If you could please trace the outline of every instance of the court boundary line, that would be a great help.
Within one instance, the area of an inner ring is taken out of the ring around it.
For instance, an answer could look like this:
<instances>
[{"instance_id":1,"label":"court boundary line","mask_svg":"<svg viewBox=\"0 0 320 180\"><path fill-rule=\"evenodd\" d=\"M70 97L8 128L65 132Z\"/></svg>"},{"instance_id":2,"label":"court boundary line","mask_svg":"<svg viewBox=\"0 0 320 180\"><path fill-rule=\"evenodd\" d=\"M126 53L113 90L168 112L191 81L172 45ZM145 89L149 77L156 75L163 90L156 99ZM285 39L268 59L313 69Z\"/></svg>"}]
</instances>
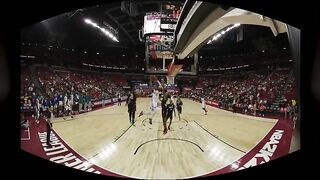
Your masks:
<instances>
[{"instance_id":1,"label":"court boundary line","mask_svg":"<svg viewBox=\"0 0 320 180\"><path fill-rule=\"evenodd\" d=\"M133 125L132 123L118 138L116 138L114 142L112 143L114 143L120 139ZM136 123L138 120L135 121L135 122Z\"/></svg>"},{"instance_id":2,"label":"court boundary line","mask_svg":"<svg viewBox=\"0 0 320 180\"><path fill-rule=\"evenodd\" d=\"M28 132L28 138L20 138L20 140L30 140L31 138L30 134L30 130L29 126L27 130Z\"/></svg>"},{"instance_id":3,"label":"court boundary line","mask_svg":"<svg viewBox=\"0 0 320 180\"><path fill-rule=\"evenodd\" d=\"M142 177L137 177L123 174L113 171L101 166L96 163L93 163L89 160L91 159L86 158L81 154L79 153L71 146L60 136L58 132L54 131L54 128L53 130L55 134L59 136L59 138L75 152L82 158L88 162L96 166L101 168L102 169L118 175L123 176L126 178L136 178L140 179ZM225 166L211 172L205 173L201 175L183 177L186 178L195 178L200 177L198 178L205 177L208 173L212 173L224 168L230 165L230 164L229 164ZM257 144L244 155L239 158L241 158L247 154L248 153L262 141L265 137L263 137ZM273 127L272 127L268 133L272 130L272 128L279 122L276 122ZM208 177L213 177L218 175L213 175L215 176L210 176ZM237 160L232 163L230 163L232 164L238 160L240 159L237 159ZM191 120L190 122L193 121L195 120ZM113 177L117 177L115 176L110 176ZM277 120L279 121L278 118ZM232 171L235 172L237 171ZM105 175L104 173L103 175Z\"/></svg>"},{"instance_id":4,"label":"court boundary line","mask_svg":"<svg viewBox=\"0 0 320 180\"><path fill-rule=\"evenodd\" d=\"M234 114L236 116L245 118L249 120L255 120L263 122L267 122L276 123L278 122L276 121L280 119L280 117L276 118L264 117L249 115L240 113L234 113L231 111L223 109L220 108L209 104L206 104L206 106L210 106L209 107L217 110L226 112ZM183 98L189 100L193 102L195 102L199 104L202 104L197 101L195 101L189 98Z\"/></svg>"},{"instance_id":5,"label":"court boundary line","mask_svg":"<svg viewBox=\"0 0 320 180\"><path fill-rule=\"evenodd\" d=\"M145 121L150 118L146 118L142 121L142 125L145 126ZM164 122L158 121L152 121L152 123L162 123ZM181 121L174 121L171 123L184 123ZM185 120L187 124L188 124L188 121Z\"/></svg>"},{"instance_id":6,"label":"court boundary line","mask_svg":"<svg viewBox=\"0 0 320 180\"><path fill-rule=\"evenodd\" d=\"M247 153L246 152L228 143L222 140L214 135L206 129L200 125L197 121L193 120L193 122L194 122L200 127L208 133L213 137L225 144L243 153Z\"/></svg>"},{"instance_id":7,"label":"court boundary line","mask_svg":"<svg viewBox=\"0 0 320 180\"><path fill-rule=\"evenodd\" d=\"M123 176L125 178L129 177L130 178L138 178L136 177L131 176L127 175L126 175L113 171L101 166L97 163L94 163L90 161L92 158L93 157L87 158L83 155L76 151L75 148L74 148L65 141L60 134L53 129L52 128L52 132L54 132L60 139L64 143L68 146L68 152L70 148L73 151L80 157L84 160L85 160L91 164L96 166L104 170L120 176ZM107 176L108 176L108 175L101 173L102 175ZM111 175L111 177L116 177L118 176ZM89 172L87 173L91 173L93 172ZM50 161L49 159L46 160ZM70 168L72 167L67 167ZM53 163L55 163L54 161Z\"/></svg>"},{"instance_id":8,"label":"court boundary line","mask_svg":"<svg viewBox=\"0 0 320 180\"><path fill-rule=\"evenodd\" d=\"M54 117L54 121L56 119L62 119L57 121L56 122L52 122L53 124L58 123L64 122L68 122L72 120L76 120L82 118L92 116L92 115L87 114L95 111L97 111L102 110L106 108L114 107L114 104L110 104L104 107L98 108L90 111L84 112L78 113L80 114L72 115L73 116L77 116L72 118L70 116L66 116L66 117L70 117L71 118L65 119L62 118L66 118L64 117ZM106 115L108 114L103 114ZM97 115L99 115L98 113Z\"/></svg>"},{"instance_id":9,"label":"court boundary line","mask_svg":"<svg viewBox=\"0 0 320 180\"><path fill-rule=\"evenodd\" d=\"M136 154L140 148L141 147L146 144L154 141L167 140L178 140L188 142L195 145L203 152L205 151L197 144L191 141L179 138L156 138L158 139L153 139L145 142L139 145L137 149L135 150L134 155L136 155Z\"/></svg>"},{"instance_id":10,"label":"court boundary line","mask_svg":"<svg viewBox=\"0 0 320 180\"><path fill-rule=\"evenodd\" d=\"M255 147L261 143L272 130L276 125L278 123L277 121L268 132L261 140L260 138L260 141L256 144L242 156L230 164L229 164L218 169L212 172L213 173L227 167L236 162L237 162L242 158L252 151ZM205 174L201 176L199 176L200 178L203 177L207 177L205 176L211 173L206 173L208 174ZM238 171L238 169L235 171L231 171L234 172ZM254 167L258 166L256 165L257 166L252 166ZM216 176L215 174L214 176Z\"/></svg>"}]
</instances>

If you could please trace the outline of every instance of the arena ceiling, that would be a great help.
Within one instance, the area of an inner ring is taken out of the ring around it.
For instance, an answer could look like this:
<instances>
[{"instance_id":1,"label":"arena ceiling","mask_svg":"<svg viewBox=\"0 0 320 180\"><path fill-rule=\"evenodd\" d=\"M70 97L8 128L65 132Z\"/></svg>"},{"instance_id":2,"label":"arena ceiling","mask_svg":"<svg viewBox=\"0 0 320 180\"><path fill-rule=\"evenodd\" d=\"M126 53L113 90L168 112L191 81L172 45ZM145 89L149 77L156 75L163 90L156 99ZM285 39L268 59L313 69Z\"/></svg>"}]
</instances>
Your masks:
<instances>
[{"instance_id":1,"label":"arena ceiling","mask_svg":"<svg viewBox=\"0 0 320 180\"><path fill-rule=\"evenodd\" d=\"M166 1L132 1L132 9L130 13L129 2L125 2L116 2L80 9L62 14L40 22L26 28L21 31L21 41L27 43L39 43L68 48L82 49L88 51L107 51L111 48L115 48L131 50L142 53L143 55L144 45L141 41L140 43L138 34L143 24L143 18L146 12L155 11L160 11L161 7L161 3ZM262 27L250 25L244 25L240 27L244 30L241 42L237 40L237 31L227 34L218 42L209 45L205 45L200 51L208 55L231 54L258 51L270 49L280 49L284 48L288 49L287 35L280 34L275 38L270 29L266 27ZM109 25L115 29L119 42L115 42L111 40L101 32L91 27L84 23L84 18L89 18L102 25Z\"/></svg>"}]
</instances>

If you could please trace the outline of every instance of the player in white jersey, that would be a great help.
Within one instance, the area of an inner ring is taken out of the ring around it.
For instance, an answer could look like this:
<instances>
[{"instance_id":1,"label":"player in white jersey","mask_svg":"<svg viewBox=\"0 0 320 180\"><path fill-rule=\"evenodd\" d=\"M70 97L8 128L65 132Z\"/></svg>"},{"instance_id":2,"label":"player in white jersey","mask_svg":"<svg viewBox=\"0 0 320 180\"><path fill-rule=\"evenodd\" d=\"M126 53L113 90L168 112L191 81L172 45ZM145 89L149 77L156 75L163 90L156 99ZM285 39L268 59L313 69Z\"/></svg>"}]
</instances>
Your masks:
<instances>
[{"instance_id":1,"label":"player in white jersey","mask_svg":"<svg viewBox=\"0 0 320 180\"><path fill-rule=\"evenodd\" d=\"M201 106L204 111L205 111L205 115L207 115L207 113L205 101L204 97L202 97L201 100Z\"/></svg>"},{"instance_id":2,"label":"player in white jersey","mask_svg":"<svg viewBox=\"0 0 320 180\"><path fill-rule=\"evenodd\" d=\"M152 95L152 107L155 108L158 106L159 96L159 92L158 91L154 89Z\"/></svg>"},{"instance_id":3,"label":"player in white jersey","mask_svg":"<svg viewBox=\"0 0 320 180\"><path fill-rule=\"evenodd\" d=\"M139 117L143 115L149 115L149 123L152 124L152 120L156 113L156 109L158 105L159 97L159 93L158 91L154 89L152 93L151 102L150 108L150 112L146 113L143 111L141 111L140 115L139 113Z\"/></svg>"},{"instance_id":4,"label":"player in white jersey","mask_svg":"<svg viewBox=\"0 0 320 180\"><path fill-rule=\"evenodd\" d=\"M66 101L64 107L65 108L64 111L64 116L71 116L71 118L73 118L72 114L73 114L72 106L71 97L69 99L67 96ZM67 119L65 117L62 119Z\"/></svg>"}]
</instances>

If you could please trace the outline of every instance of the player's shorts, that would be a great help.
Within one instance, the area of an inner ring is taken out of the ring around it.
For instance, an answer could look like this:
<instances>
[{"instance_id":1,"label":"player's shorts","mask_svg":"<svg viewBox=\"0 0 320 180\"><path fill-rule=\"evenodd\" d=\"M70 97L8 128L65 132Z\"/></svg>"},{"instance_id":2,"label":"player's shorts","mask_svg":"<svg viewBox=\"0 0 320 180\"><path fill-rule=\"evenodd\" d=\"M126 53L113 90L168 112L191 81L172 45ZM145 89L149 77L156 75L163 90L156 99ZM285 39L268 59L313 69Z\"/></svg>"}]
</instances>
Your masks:
<instances>
[{"instance_id":1,"label":"player's shorts","mask_svg":"<svg viewBox=\"0 0 320 180\"><path fill-rule=\"evenodd\" d=\"M128 111L128 113L131 113L136 111L135 108L129 108Z\"/></svg>"},{"instance_id":2,"label":"player's shorts","mask_svg":"<svg viewBox=\"0 0 320 180\"><path fill-rule=\"evenodd\" d=\"M69 106L65 106L65 110L67 111L71 111L71 107Z\"/></svg>"},{"instance_id":3,"label":"player's shorts","mask_svg":"<svg viewBox=\"0 0 320 180\"><path fill-rule=\"evenodd\" d=\"M166 115L166 109L162 109L162 117L165 117Z\"/></svg>"},{"instance_id":4,"label":"player's shorts","mask_svg":"<svg viewBox=\"0 0 320 180\"><path fill-rule=\"evenodd\" d=\"M73 104L72 106L72 110L75 111L77 111L79 109L79 105L77 104Z\"/></svg>"},{"instance_id":5,"label":"player's shorts","mask_svg":"<svg viewBox=\"0 0 320 180\"><path fill-rule=\"evenodd\" d=\"M177 107L177 110L181 115L182 111L182 107Z\"/></svg>"},{"instance_id":6,"label":"player's shorts","mask_svg":"<svg viewBox=\"0 0 320 180\"><path fill-rule=\"evenodd\" d=\"M170 114L166 114L166 118L169 119L169 118L172 119L173 117L171 112Z\"/></svg>"},{"instance_id":7,"label":"player's shorts","mask_svg":"<svg viewBox=\"0 0 320 180\"><path fill-rule=\"evenodd\" d=\"M158 104L157 102L152 102L152 108L156 108Z\"/></svg>"}]
</instances>

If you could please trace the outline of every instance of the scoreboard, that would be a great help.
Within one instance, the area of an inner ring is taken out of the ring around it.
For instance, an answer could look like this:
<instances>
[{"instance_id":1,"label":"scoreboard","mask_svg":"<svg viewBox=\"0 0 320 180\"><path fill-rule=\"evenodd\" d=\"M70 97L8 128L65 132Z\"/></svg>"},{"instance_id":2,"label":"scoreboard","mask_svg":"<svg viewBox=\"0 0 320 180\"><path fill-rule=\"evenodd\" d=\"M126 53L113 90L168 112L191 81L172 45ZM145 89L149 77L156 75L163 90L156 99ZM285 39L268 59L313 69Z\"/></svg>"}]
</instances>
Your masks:
<instances>
[{"instance_id":1,"label":"scoreboard","mask_svg":"<svg viewBox=\"0 0 320 180\"><path fill-rule=\"evenodd\" d=\"M179 18L182 10L183 5L184 4L179 2L173 3L173 2L171 3L162 3L161 7L161 11L163 15L163 17L177 19Z\"/></svg>"},{"instance_id":2,"label":"scoreboard","mask_svg":"<svg viewBox=\"0 0 320 180\"><path fill-rule=\"evenodd\" d=\"M183 2L162 2L160 12L150 12L146 13L144 17L143 36L145 44L146 73L155 73L166 74L168 71L168 67L173 61L173 59L176 59L175 62L178 62L173 51L172 51L174 40L174 33L176 26L181 14L183 6ZM183 60L183 67L179 73L189 75L196 75L197 63L197 58L188 58Z\"/></svg>"},{"instance_id":3,"label":"scoreboard","mask_svg":"<svg viewBox=\"0 0 320 180\"><path fill-rule=\"evenodd\" d=\"M161 11L159 12L147 12L144 17L144 21L143 34L144 38L150 34L165 34L170 33L172 34L176 27L177 22L182 10L183 4L183 3L178 2L180 3L162 3L161 6Z\"/></svg>"},{"instance_id":4,"label":"scoreboard","mask_svg":"<svg viewBox=\"0 0 320 180\"><path fill-rule=\"evenodd\" d=\"M148 12L144 17L144 23L143 32L144 36L145 36L149 34L154 34L163 33L160 28L161 20L161 13L157 12Z\"/></svg>"},{"instance_id":5,"label":"scoreboard","mask_svg":"<svg viewBox=\"0 0 320 180\"><path fill-rule=\"evenodd\" d=\"M160 30L163 31L167 31L172 32L175 30L178 19L180 16L182 10L183 4L184 3L163 3L161 6L161 14L162 12L161 21Z\"/></svg>"}]
</instances>

